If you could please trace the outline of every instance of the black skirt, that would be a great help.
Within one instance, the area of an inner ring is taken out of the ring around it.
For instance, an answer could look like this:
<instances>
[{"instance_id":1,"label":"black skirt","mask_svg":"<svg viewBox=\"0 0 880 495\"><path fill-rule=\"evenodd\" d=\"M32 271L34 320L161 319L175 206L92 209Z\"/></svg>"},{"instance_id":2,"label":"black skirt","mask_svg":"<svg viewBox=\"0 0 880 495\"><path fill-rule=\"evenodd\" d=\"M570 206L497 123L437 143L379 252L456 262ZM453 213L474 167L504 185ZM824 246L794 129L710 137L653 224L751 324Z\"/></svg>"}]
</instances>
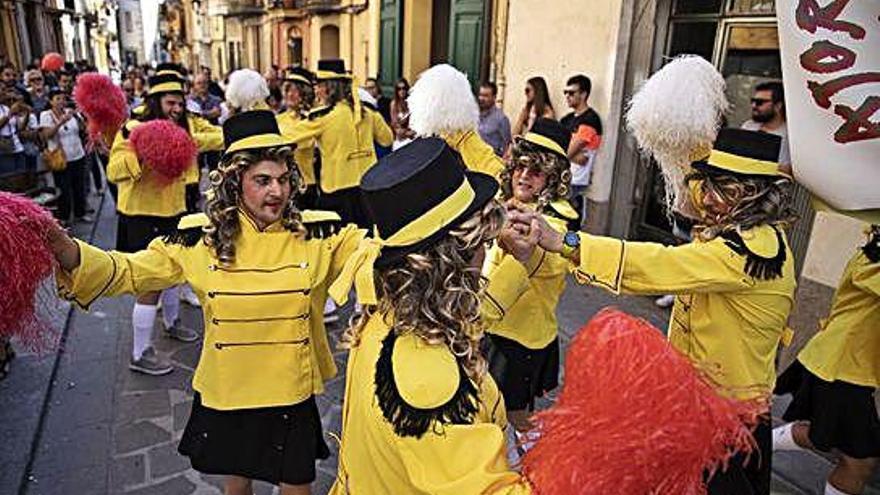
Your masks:
<instances>
[{"instance_id":1,"label":"black skirt","mask_svg":"<svg viewBox=\"0 0 880 495\"><path fill-rule=\"evenodd\" d=\"M506 408L513 411L524 410L533 411L535 399L558 387L558 379L560 364L559 343L557 338L546 347L538 350L530 349L510 339L487 332L487 353L490 373L497 384L504 398Z\"/></svg>"},{"instance_id":2,"label":"black skirt","mask_svg":"<svg viewBox=\"0 0 880 495\"><path fill-rule=\"evenodd\" d=\"M118 213L116 250L131 253L145 249L153 239L173 233L177 227L180 216L168 217L162 217L142 215L131 216Z\"/></svg>"},{"instance_id":3,"label":"black skirt","mask_svg":"<svg viewBox=\"0 0 880 495\"><path fill-rule=\"evenodd\" d=\"M838 380L831 382L823 380L812 373L797 360L778 378L775 393L779 395L793 393L793 400L782 417L787 421L810 421L809 439L817 449L827 452L836 449L850 457L860 459L880 456L880 421L873 396L875 389Z\"/></svg>"},{"instance_id":4,"label":"black skirt","mask_svg":"<svg viewBox=\"0 0 880 495\"><path fill-rule=\"evenodd\" d=\"M177 451L189 458L193 468L205 474L234 475L276 484L283 483L297 485L312 483L316 477L316 460L329 458L329 449L324 440L320 417L314 396L300 403L289 406L223 411L212 409L202 405L198 392L194 399L191 414Z\"/></svg>"}]
</instances>

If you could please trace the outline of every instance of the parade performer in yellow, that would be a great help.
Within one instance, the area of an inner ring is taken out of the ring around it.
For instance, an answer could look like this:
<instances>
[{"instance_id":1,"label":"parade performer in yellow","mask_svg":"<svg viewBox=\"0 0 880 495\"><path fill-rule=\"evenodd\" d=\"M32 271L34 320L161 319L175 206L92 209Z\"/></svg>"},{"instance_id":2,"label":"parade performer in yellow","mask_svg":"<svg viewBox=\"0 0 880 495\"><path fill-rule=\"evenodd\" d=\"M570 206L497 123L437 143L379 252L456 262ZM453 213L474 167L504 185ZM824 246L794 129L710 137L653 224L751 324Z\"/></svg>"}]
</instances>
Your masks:
<instances>
[{"instance_id":1,"label":"parade performer in yellow","mask_svg":"<svg viewBox=\"0 0 880 495\"><path fill-rule=\"evenodd\" d=\"M541 246L552 253L561 253L572 262L578 282L600 287L615 293L640 294L670 293L676 295L668 332L670 343L719 384L721 392L744 398L769 398L775 382L775 358L793 303L795 284L794 261L783 230L793 219L788 204L789 179L779 173L776 161L781 138L764 133L722 128L712 151L703 159L692 163L693 170L685 179L690 191L688 200L701 219L694 232L694 243L673 247L647 242L632 242L574 232L560 233L540 216L523 208L510 214L513 221L526 231L539 224ZM747 466L733 459L727 470L713 477L709 493L769 493L770 473L770 425L768 416L755 432L761 454L751 456Z\"/></svg>"},{"instance_id":2,"label":"parade performer in yellow","mask_svg":"<svg viewBox=\"0 0 880 495\"><path fill-rule=\"evenodd\" d=\"M873 395L880 384L880 257L880 225L872 225L867 243L849 261L833 300L830 316L819 331L799 354L797 360L779 378L776 394L794 394L794 399L782 417L790 422L773 430L773 450L800 450L811 449L828 452L835 448L842 456L828 478L824 493L828 495L860 494L876 468L880 454L880 424Z\"/></svg>"},{"instance_id":3,"label":"parade performer in yellow","mask_svg":"<svg viewBox=\"0 0 880 495\"><path fill-rule=\"evenodd\" d=\"M503 394L509 420L519 435L524 434L533 427L528 417L534 409L534 400L557 387L559 372L559 343L557 337L556 307L565 286L565 277L568 271L568 260L557 254L545 252L534 271L530 274L528 287L505 313L503 318L489 326L487 332L489 369ZM566 153L571 134L556 121L538 118L528 133L516 139L512 151L512 158L501 175L501 195L504 200L513 200L525 207L540 213L558 231L565 232L568 221L578 216L567 201L571 175ZM503 247L497 243L488 251L484 274L491 279L501 267L505 256Z\"/></svg>"},{"instance_id":4,"label":"parade performer in yellow","mask_svg":"<svg viewBox=\"0 0 880 495\"><path fill-rule=\"evenodd\" d=\"M304 68L296 67L285 72L282 89L285 100L286 110L277 115L278 124L281 134L293 142L297 141L295 131L296 123L307 118L308 114L314 103L314 74ZM294 152L295 159L302 176L305 189L298 197L300 208L312 208L316 206L318 191L316 173L315 140L299 141Z\"/></svg>"},{"instance_id":5,"label":"parade performer in yellow","mask_svg":"<svg viewBox=\"0 0 880 495\"><path fill-rule=\"evenodd\" d=\"M280 484L282 495L309 494L309 485L315 478L315 460L328 456L314 396L336 371L321 318L328 287L364 234L351 225L332 235L326 226L339 218L331 212L299 212L294 202L301 180L288 142L279 134L274 114L264 110L235 115L224 124L226 150L217 170L211 172L211 191L205 213L184 217L176 229L137 253L106 252L69 237L57 227L50 235L51 246L63 271L57 275L62 295L86 308L99 297L161 289L189 281L204 306L205 341L193 382L196 393L190 418L179 448L200 472L227 475L226 494L252 494L251 478Z\"/></svg>"},{"instance_id":6,"label":"parade performer in yellow","mask_svg":"<svg viewBox=\"0 0 880 495\"><path fill-rule=\"evenodd\" d=\"M498 179L504 169L504 163L482 139L477 131L479 122L479 108L466 75L448 64L439 64L421 73L412 88L407 101L410 110L409 127L420 137L441 137L455 150L460 153L466 165L469 169L490 175Z\"/></svg>"},{"instance_id":7,"label":"parade performer in yellow","mask_svg":"<svg viewBox=\"0 0 880 495\"><path fill-rule=\"evenodd\" d=\"M321 154L321 168L319 180L320 194L318 204L320 208L337 212L346 223L367 224L366 216L361 206L357 187L363 174L377 161L373 141L389 147L393 140L393 133L378 112L362 107L358 98L356 85L351 75L345 71L344 60L332 59L318 61L316 94L320 96L319 101L321 105L310 112L307 119L297 122L290 132L298 146L316 141Z\"/></svg>"}]
</instances>

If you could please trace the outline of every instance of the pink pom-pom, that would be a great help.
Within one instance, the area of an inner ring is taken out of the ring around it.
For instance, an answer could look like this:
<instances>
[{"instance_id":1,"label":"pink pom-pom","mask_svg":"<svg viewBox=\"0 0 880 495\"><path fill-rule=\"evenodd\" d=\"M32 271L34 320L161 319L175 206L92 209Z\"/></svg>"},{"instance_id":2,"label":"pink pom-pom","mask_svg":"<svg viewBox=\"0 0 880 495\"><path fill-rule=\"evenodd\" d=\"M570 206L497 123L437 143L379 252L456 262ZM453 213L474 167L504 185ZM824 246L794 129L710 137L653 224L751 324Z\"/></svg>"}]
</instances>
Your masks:
<instances>
[{"instance_id":1,"label":"pink pom-pom","mask_svg":"<svg viewBox=\"0 0 880 495\"><path fill-rule=\"evenodd\" d=\"M741 401L720 395L709 381L683 356L669 345L659 331L646 322L615 310L606 309L599 313L574 339L567 354L564 385L557 403L550 409L536 415L537 431L541 436L523 458L523 471L540 495L571 494L696 495L705 493L704 476L725 465L736 452L750 453L755 446L751 431L760 413L767 409L764 400Z\"/></svg>"},{"instance_id":2,"label":"pink pom-pom","mask_svg":"<svg viewBox=\"0 0 880 495\"><path fill-rule=\"evenodd\" d=\"M187 132L183 128L169 120L161 119L146 122L135 127L132 131L129 138L140 161L159 174L165 181L170 182L180 177L193 163L197 155L197 147Z\"/></svg>"},{"instance_id":3,"label":"pink pom-pom","mask_svg":"<svg viewBox=\"0 0 880 495\"><path fill-rule=\"evenodd\" d=\"M64 59L62 55L56 52L50 52L45 54L41 60L41 69L45 71L54 72L59 70L63 67L64 63Z\"/></svg>"},{"instance_id":4,"label":"pink pom-pom","mask_svg":"<svg viewBox=\"0 0 880 495\"><path fill-rule=\"evenodd\" d=\"M115 134L124 122L127 116L127 107L126 98L120 87L114 83L109 76L96 73L86 73L78 77L73 95L78 107L86 117L88 121L88 131L90 143L94 143L105 136Z\"/></svg>"},{"instance_id":5,"label":"pink pom-pom","mask_svg":"<svg viewBox=\"0 0 880 495\"><path fill-rule=\"evenodd\" d=\"M45 234L55 221L50 214L27 198L0 191L0 277L0 337L19 337L26 348L45 349L51 344L49 336L51 325L36 314L35 299L38 287L52 272L55 259L46 244Z\"/></svg>"}]
</instances>

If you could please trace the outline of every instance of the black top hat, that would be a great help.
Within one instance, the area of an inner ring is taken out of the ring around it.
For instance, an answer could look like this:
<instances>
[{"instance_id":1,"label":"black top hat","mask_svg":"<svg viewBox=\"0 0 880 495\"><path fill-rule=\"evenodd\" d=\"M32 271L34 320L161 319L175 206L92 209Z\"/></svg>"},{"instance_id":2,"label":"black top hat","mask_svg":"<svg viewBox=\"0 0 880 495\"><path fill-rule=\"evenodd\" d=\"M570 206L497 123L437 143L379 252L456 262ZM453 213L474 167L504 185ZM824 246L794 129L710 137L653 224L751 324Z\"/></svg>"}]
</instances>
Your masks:
<instances>
[{"instance_id":1,"label":"black top hat","mask_svg":"<svg viewBox=\"0 0 880 495\"><path fill-rule=\"evenodd\" d=\"M556 154L567 160L568 158L567 152L571 137L571 133L557 121L551 119L540 117L535 120L528 133L523 136L516 138L532 143Z\"/></svg>"},{"instance_id":2,"label":"black top hat","mask_svg":"<svg viewBox=\"0 0 880 495\"><path fill-rule=\"evenodd\" d=\"M184 93L183 81L178 75L168 72L170 73L158 74L149 78L149 86L148 95L157 95L167 93Z\"/></svg>"},{"instance_id":3,"label":"black top hat","mask_svg":"<svg viewBox=\"0 0 880 495\"><path fill-rule=\"evenodd\" d=\"M466 170L459 154L453 150L442 139L430 137L418 139L384 157L363 176L360 186L363 201L371 221L375 225L378 237L386 241L406 227L416 242L401 246L386 245L375 263L375 267L388 267L409 253L425 249L441 240L447 232L485 206L497 193L498 183L492 176Z\"/></svg>"},{"instance_id":4,"label":"black top hat","mask_svg":"<svg viewBox=\"0 0 880 495\"><path fill-rule=\"evenodd\" d=\"M318 66L316 76L317 80L342 79L347 79L351 77L349 73L346 71L344 59L325 59L318 61Z\"/></svg>"},{"instance_id":5,"label":"black top hat","mask_svg":"<svg viewBox=\"0 0 880 495\"><path fill-rule=\"evenodd\" d=\"M268 110L254 110L235 114L224 122L223 127L225 154L246 150L267 148L283 146L291 146L291 142L285 138L280 133L274 113Z\"/></svg>"},{"instance_id":6,"label":"black top hat","mask_svg":"<svg viewBox=\"0 0 880 495\"><path fill-rule=\"evenodd\" d=\"M744 176L780 176L778 160L782 141L781 137L770 133L732 128L721 128L709 156L692 164L693 168Z\"/></svg>"},{"instance_id":7,"label":"black top hat","mask_svg":"<svg viewBox=\"0 0 880 495\"><path fill-rule=\"evenodd\" d=\"M284 80L297 82L309 85L314 84L315 75L310 71L302 67L292 67L285 72L284 76Z\"/></svg>"}]
</instances>

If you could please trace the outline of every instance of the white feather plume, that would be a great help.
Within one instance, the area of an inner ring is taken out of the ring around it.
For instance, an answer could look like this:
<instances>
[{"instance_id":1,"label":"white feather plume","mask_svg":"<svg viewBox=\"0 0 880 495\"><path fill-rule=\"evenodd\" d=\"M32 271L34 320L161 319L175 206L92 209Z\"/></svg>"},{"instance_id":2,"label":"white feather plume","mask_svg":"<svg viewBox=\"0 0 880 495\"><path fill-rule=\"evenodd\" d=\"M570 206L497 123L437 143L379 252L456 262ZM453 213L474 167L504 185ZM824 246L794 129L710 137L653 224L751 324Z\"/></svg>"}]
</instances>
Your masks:
<instances>
[{"instance_id":1,"label":"white feather plume","mask_svg":"<svg viewBox=\"0 0 880 495\"><path fill-rule=\"evenodd\" d=\"M476 129L479 121L479 109L466 75L448 64L438 64L421 73L411 90L407 100L410 112L409 126L419 137L438 136Z\"/></svg>"},{"instance_id":2,"label":"white feather plume","mask_svg":"<svg viewBox=\"0 0 880 495\"><path fill-rule=\"evenodd\" d=\"M626 116L627 128L634 136L641 150L653 156L660 165L666 184L666 206L678 205L676 200L686 196L679 194L685 186L684 179L691 162L706 156L711 149L721 123L722 116L729 106L725 93L725 82L722 76L711 63L696 55L683 55L674 59L650 77L630 100Z\"/></svg>"},{"instance_id":3,"label":"white feather plume","mask_svg":"<svg viewBox=\"0 0 880 495\"><path fill-rule=\"evenodd\" d=\"M358 87L358 94L361 102L371 105L374 108L378 108L378 104L376 100L367 90L362 87Z\"/></svg>"},{"instance_id":4,"label":"white feather plume","mask_svg":"<svg viewBox=\"0 0 880 495\"><path fill-rule=\"evenodd\" d=\"M266 81L260 73L250 69L240 69L230 74L228 83L225 93L227 103L233 108L243 111L247 111L266 107L265 99L269 96L269 89Z\"/></svg>"}]
</instances>

